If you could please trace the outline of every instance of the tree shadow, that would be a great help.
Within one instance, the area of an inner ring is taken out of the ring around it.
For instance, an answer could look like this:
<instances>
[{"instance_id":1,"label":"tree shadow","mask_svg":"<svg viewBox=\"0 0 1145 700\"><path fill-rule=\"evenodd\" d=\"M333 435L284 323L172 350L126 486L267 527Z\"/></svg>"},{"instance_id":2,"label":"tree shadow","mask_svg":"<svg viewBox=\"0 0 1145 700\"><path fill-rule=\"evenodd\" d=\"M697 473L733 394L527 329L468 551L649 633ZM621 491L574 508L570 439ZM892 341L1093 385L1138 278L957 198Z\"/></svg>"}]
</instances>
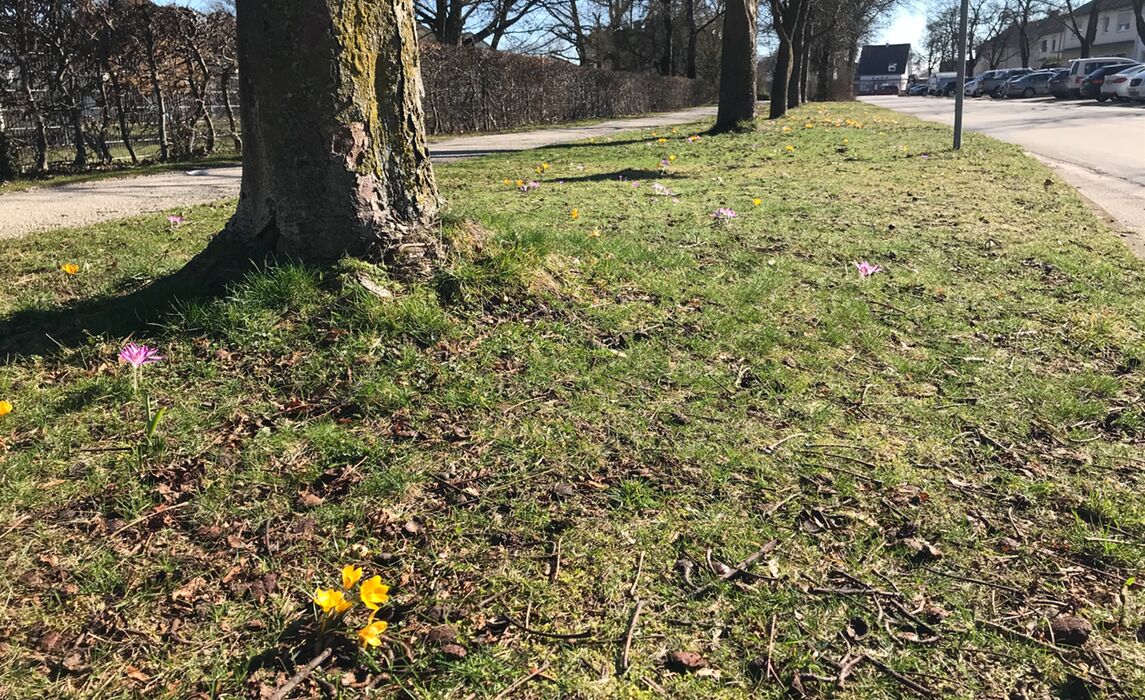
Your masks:
<instances>
[{"instance_id":1,"label":"tree shadow","mask_svg":"<svg viewBox=\"0 0 1145 700\"><path fill-rule=\"evenodd\" d=\"M629 168L607 173L601 173L576 177L570 177L562 178L561 181L565 183L590 182L658 180L663 179L680 179L680 175L666 171L647 169L637 169Z\"/></svg>"},{"instance_id":2,"label":"tree shadow","mask_svg":"<svg viewBox=\"0 0 1145 700\"><path fill-rule=\"evenodd\" d=\"M582 148L588 148L612 146L624 146L637 144L648 143L655 140L655 137L646 137L640 138L597 142L584 140L565 143L550 144L533 150L540 152L551 150Z\"/></svg>"},{"instance_id":3,"label":"tree shadow","mask_svg":"<svg viewBox=\"0 0 1145 700\"><path fill-rule=\"evenodd\" d=\"M0 320L0 365L10 364L22 357L44 355L81 345L91 336L123 336L141 333L160 324L184 303L207 299L221 295L231 283L239 280L250 271L273 260L268 252L252 244L219 235L179 270L120 296L103 296L53 308L18 311Z\"/></svg>"}]
</instances>

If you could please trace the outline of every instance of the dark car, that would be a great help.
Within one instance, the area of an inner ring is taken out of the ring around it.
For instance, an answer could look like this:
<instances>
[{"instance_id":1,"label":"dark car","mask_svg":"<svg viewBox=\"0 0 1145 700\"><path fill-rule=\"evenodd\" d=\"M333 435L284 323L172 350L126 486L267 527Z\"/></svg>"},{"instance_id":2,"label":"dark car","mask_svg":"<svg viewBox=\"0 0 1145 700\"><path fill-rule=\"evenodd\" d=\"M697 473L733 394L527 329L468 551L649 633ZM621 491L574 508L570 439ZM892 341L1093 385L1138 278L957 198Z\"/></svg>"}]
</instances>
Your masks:
<instances>
[{"instance_id":1,"label":"dark car","mask_svg":"<svg viewBox=\"0 0 1145 700\"><path fill-rule=\"evenodd\" d=\"M1069 69L1060 69L1055 72L1048 82L1047 87L1051 95L1058 99L1066 99L1070 97L1069 82Z\"/></svg>"},{"instance_id":2,"label":"dark car","mask_svg":"<svg viewBox=\"0 0 1145 700\"><path fill-rule=\"evenodd\" d=\"M877 87L875 94L878 95L899 95L899 85L894 83L887 83Z\"/></svg>"},{"instance_id":3,"label":"dark car","mask_svg":"<svg viewBox=\"0 0 1145 700\"><path fill-rule=\"evenodd\" d=\"M947 97L951 97L954 96L956 92L957 78L952 78L950 79L945 79L938 84L935 94Z\"/></svg>"},{"instance_id":4,"label":"dark car","mask_svg":"<svg viewBox=\"0 0 1145 700\"><path fill-rule=\"evenodd\" d=\"M1054 73L1047 71L1040 71L1009 79L1002 87L1005 97L1021 97L1028 98L1049 94L1048 82Z\"/></svg>"},{"instance_id":5,"label":"dark car","mask_svg":"<svg viewBox=\"0 0 1145 700\"><path fill-rule=\"evenodd\" d=\"M985 94L999 98L1004 96L1004 85L1006 81L1034 72L1028 68L1018 68L1016 69L1001 69L989 71L981 75L976 82L976 95Z\"/></svg>"},{"instance_id":6,"label":"dark car","mask_svg":"<svg viewBox=\"0 0 1145 700\"><path fill-rule=\"evenodd\" d=\"M1107 75L1112 75L1120 72L1127 67L1124 65L1112 65L1096 69L1085 76L1081 83L1080 94L1081 98L1093 98L1100 102L1103 102L1110 98L1106 95L1102 95L1101 89Z\"/></svg>"},{"instance_id":7,"label":"dark car","mask_svg":"<svg viewBox=\"0 0 1145 700\"><path fill-rule=\"evenodd\" d=\"M924 83L916 83L908 88L907 94L911 96L927 96L928 86Z\"/></svg>"}]
</instances>

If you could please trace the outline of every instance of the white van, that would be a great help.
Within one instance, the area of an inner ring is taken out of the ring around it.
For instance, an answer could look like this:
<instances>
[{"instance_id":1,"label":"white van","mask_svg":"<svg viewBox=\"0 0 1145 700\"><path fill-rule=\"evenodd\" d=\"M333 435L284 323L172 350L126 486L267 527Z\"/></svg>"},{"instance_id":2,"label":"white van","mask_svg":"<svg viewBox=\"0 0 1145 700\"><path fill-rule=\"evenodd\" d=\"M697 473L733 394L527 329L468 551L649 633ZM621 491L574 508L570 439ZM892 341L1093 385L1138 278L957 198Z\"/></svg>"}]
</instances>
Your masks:
<instances>
[{"instance_id":1,"label":"white van","mask_svg":"<svg viewBox=\"0 0 1145 700\"><path fill-rule=\"evenodd\" d=\"M954 72L938 72L930 74L928 78L928 94L933 95L940 95L940 86L945 82L949 80L956 79L958 73Z\"/></svg>"},{"instance_id":2,"label":"white van","mask_svg":"<svg viewBox=\"0 0 1145 700\"><path fill-rule=\"evenodd\" d=\"M1135 65L1136 61L1123 57L1093 57L1087 58L1071 59L1070 64L1070 70L1067 85L1070 94L1074 97L1079 97L1082 82L1088 73L1103 67L1120 64Z\"/></svg>"}]
</instances>

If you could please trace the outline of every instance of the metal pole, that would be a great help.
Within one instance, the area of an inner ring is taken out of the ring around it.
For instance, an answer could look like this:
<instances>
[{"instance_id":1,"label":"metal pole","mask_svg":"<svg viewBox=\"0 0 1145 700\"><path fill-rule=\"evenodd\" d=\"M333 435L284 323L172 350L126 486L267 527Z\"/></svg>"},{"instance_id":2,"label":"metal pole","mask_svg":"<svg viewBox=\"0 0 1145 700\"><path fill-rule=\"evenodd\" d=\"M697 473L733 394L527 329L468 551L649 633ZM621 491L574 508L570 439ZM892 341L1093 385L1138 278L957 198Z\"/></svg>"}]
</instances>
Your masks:
<instances>
[{"instance_id":1,"label":"metal pole","mask_svg":"<svg viewBox=\"0 0 1145 700\"><path fill-rule=\"evenodd\" d=\"M953 149L957 150L961 149L963 125L963 113L964 105L967 51L968 0L961 0L960 14L957 73L955 91L955 112Z\"/></svg>"}]
</instances>

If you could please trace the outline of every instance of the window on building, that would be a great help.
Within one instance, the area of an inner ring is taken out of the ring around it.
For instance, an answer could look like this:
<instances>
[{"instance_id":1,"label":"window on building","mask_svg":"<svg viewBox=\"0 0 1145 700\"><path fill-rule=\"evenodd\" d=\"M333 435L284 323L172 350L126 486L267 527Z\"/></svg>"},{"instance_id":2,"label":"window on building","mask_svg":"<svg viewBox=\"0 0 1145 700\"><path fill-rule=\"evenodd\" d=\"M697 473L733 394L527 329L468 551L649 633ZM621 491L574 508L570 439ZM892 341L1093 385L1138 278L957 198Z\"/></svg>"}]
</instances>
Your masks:
<instances>
[{"instance_id":1,"label":"window on building","mask_svg":"<svg viewBox=\"0 0 1145 700\"><path fill-rule=\"evenodd\" d=\"M890 63L888 66L888 73L893 74L897 73L897 63Z\"/></svg>"},{"instance_id":2,"label":"window on building","mask_svg":"<svg viewBox=\"0 0 1145 700\"><path fill-rule=\"evenodd\" d=\"M1116 31L1119 32L1127 31L1130 29L1131 17L1131 13L1120 13L1117 18Z\"/></svg>"},{"instance_id":3,"label":"window on building","mask_svg":"<svg viewBox=\"0 0 1145 700\"><path fill-rule=\"evenodd\" d=\"M1108 33L1110 24L1110 18L1107 16L1101 18L1101 31L1104 33Z\"/></svg>"},{"instance_id":4,"label":"window on building","mask_svg":"<svg viewBox=\"0 0 1145 700\"><path fill-rule=\"evenodd\" d=\"M1050 50L1056 51L1057 49L1057 43L1056 39L1052 39L1052 49Z\"/></svg>"},{"instance_id":5,"label":"window on building","mask_svg":"<svg viewBox=\"0 0 1145 700\"><path fill-rule=\"evenodd\" d=\"M1047 50L1047 40L1042 39L1041 44L1041 52L1046 54Z\"/></svg>"}]
</instances>

